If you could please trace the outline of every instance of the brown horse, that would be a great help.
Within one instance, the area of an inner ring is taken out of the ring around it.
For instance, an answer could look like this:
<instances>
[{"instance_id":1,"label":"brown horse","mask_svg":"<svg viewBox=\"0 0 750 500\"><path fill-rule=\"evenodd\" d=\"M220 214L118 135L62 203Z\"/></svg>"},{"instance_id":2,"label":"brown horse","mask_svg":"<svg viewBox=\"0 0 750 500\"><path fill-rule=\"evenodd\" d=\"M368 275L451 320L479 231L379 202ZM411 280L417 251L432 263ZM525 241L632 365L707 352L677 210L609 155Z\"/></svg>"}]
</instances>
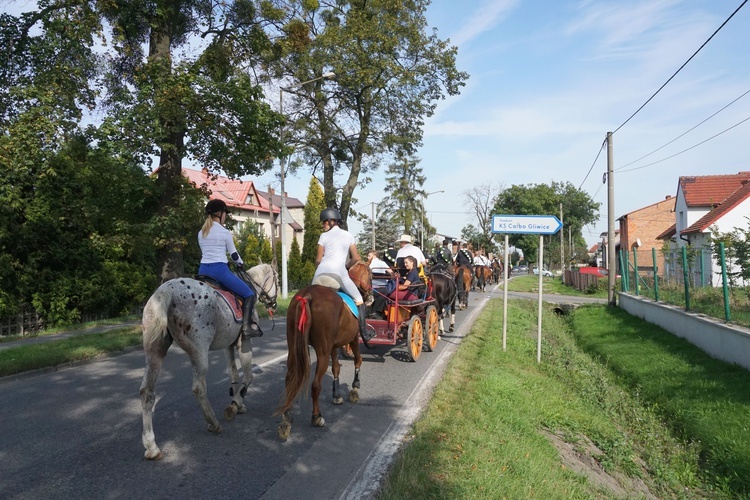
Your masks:
<instances>
[{"instance_id":1,"label":"brown horse","mask_svg":"<svg viewBox=\"0 0 750 500\"><path fill-rule=\"evenodd\" d=\"M466 265L456 266L454 270L457 292L457 298L459 309L463 310L468 307L468 298L471 287L472 279L472 274L470 269Z\"/></svg>"},{"instance_id":2,"label":"brown horse","mask_svg":"<svg viewBox=\"0 0 750 500\"><path fill-rule=\"evenodd\" d=\"M355 403L359 400L359 372L362 362L359 347L358 335L359 331L358 320L335 290L322 285L310 285L297 292L290 302L287 314L287 342L288 346L287 371L285 382L285 395L277 411L283 417L278 429L279 438L286 440L290 435L292 422L291 411L293 404L310 375L310 358L308 346L313 346L316 354L317 364L311 392L313 405L311 422L313 426L322 427L326 424L320 410L318 401L323 377L327 371L329 357L332 365L333 383L333 404L343 404L339 388L340 364L338 358L338 349L348 345L354 356L355 375L349 395L350 402ZM371 299L371 285L372 275L368 266L362 263L351 268L349 275L360 289L366 301Z\"/></svg>"},{"instance_id":3,"label":"brown horse","mask_svg":"<svg viewBox=\"0 0 750 500\"><path fill-rule=\"evenodd\" d=\"M475 265L475 272L477 287L478 290L484 292L488 281L491 279L491 270L489 267L481 265Z\"/></svg>"},{"instance_id":4,"label":"brown horse","mask_svg":"<svg viewBox=\"0 0 750 500\"><path fill-rule=\"evenodd\" d=\"M493 259L491 263L491 267L493 278L494 283L496 284L500 283L500 279L503 274L503 267L501 262L497 259Z\"/></svg>"}]
</instances>

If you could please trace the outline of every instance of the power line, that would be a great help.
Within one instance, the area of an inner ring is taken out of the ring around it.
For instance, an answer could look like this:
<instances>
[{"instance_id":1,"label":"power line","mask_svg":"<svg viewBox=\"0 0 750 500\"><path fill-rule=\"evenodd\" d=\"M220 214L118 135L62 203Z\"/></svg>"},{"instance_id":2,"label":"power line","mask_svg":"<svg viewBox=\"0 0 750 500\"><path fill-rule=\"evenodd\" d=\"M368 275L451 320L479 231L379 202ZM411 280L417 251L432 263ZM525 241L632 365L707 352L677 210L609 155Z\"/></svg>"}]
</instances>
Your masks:
<instances>
[{"instance_id":1,"label":"power line","mask_svg":"<svg viewBox=\"0 0 750 500\"><path fill-rule=\"evenodd\" d=\"M711 140L717 137L749 120L750 120L750 117L748 117L743 120L712 136L690 147L679 152L669 156L648 164L630 169L624 170L619 171L622 172L628 172L648 167L672 158L686 152Z\"/></svg>"},{"instance_id":2,"label":"power line","mask_svg":"<svg viewBox=\"0 0 750 500\"><path fill-rule=\"evenodd\" d=\"M602 151L603 151L606 144L606 138L602 143L602 144L590 168L581 184L578 189L581 190L583 185L593 169Z\"/></svg>"},{"instance_id":3,"label":"power line","mask_svg":"<svg viewBox=\"0 0 750 500\"><path fill-rule=\"evenodd\" d=\"M676 141L695 129L715 116L730 106L749 93L750 93L750 90L748 90L717 111L688 130L665 144L660 147L641 157L618 168L614 171L618 172L627 167L655 153Z\"/></svg>"},{"instance_id":4,"label":"power line","mask_svg":"<svg viewBox=\"0 0 750 500\"><path fill-rule=\"evenodd\" d=\"M619 130L635 116L639 112L663 89L705 46L728 22L747 2L749 0L744 0L742 3L715 31L690 57L661 87L622 124L614 130L613 134Z\"/></svg>"}]
</instances>

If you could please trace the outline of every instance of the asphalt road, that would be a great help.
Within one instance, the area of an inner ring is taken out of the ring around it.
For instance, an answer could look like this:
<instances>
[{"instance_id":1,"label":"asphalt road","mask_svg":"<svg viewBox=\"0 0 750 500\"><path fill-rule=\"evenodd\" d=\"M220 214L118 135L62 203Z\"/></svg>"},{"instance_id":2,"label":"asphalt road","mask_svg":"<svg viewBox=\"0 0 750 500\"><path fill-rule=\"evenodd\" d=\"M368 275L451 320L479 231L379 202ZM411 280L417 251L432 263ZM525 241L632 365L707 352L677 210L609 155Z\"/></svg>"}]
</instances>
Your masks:
<instances>
[{"instance_id":1,"label":"asphalt road","mask_svg":"<svg viewBox=\"0 0 750 500\"><path fill-rule=\"evenodd\" d=\"M165 458L157 462L143 459L139 390L145 360L141 349L86 364L28 376L0 379L0 497L4 499L109 498L210 498L227 497L277 499L372 498L402 442L427 401L449 361L490 293L471 293L469 310L458 313L456 332L444 336L434 352L423 352L417 363L409 361L404 346L366 348L361 375L360 403L332 405L330 369L325 379L320 405L328 427L315 429L310 425L311 405L308 392L297 401L291 438L283 443L275 431L281 418L272 414L283 392L286 353L285 318L277 318L273 332L266 325L264 337L254 341L254 381L245 399L249 412L228 423L220 416L229 399L225 361L222 351L213 352L207 382L210 401L223 424L222 434L210 434L191 390L191 370L189 359L179 347L171 347L158 381L154 425L157 442ZM345 395L353 378L353 362L344 359L340 378Z\"/></svg>"},{"instance_id":2,"label":"asphalt road","mask_svg":"<svg viewBox=\"0 0 750 500\"><path fill-rule=\"evenodd\" d=\"M223 351L212 352L207 382L209 398L224 428L219 435L209 433L191 389L191 366L188 358L178 346L171 347L158 381L154 425L156 440L165 458L157 462L143 459L139 391L144 365L142 349L88 363L19 377L0 378L0 499L141 498L203 498L236 497L246 499L357 499L373 497L395 456L474 319L490 297L502 297L501 286L485 293L471 292L468 310L457 313L457 331L444 336L434 352L423 352L418 362L410 362L404 347L379 346L364 352L359 403L332 405L330 369L325 379L320 405L328 427L315 429L310 425L311 405L308 392L299 398L291 438L283 443L276 434L280 417L272 415L283 392L286 359L285 318L277 318L274 329L264 324L265 336L254 341L254 381L245 399L249 411L230 422L223 421L222 411L230 399ZM345 395L354 376L352 360L342 360L341 387ZM545 301L573 303L573 297L545 296ZM536 299L536 294L509 293L509 297Z\"/></svg>"}]
</instances>

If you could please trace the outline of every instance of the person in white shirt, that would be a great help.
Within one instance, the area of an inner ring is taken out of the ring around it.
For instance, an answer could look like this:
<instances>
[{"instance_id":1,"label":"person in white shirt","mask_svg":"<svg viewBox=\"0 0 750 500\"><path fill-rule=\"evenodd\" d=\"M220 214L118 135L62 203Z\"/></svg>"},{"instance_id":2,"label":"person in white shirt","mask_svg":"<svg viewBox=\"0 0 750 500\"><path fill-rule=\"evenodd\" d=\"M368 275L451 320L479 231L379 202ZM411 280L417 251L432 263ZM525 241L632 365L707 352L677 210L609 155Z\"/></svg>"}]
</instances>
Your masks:
<instances>
[{"instance_id":1,"label":"person in white shirt","mask_svg":"<svg viewBox=\"0 0 750 500\"><path fill-rule=\"evenodd\" d=\"M354 237L350 233L339 226L341 219L340 213L335 208L328 208L321 211L320 220L323 225L323 232L320 236L318 242L317 256L315 261L316 267L313 280L319 276L325 275L335 279L346 293L353 298L358 310L358 317L360 334L365 341L369 340L366 325L366 313L363 299L359 290L349 276L347 269L347 264L350 260L354 263L361 260L356 246Z\"/></svg>"},{"instance_id":2,"label":"person in white shirt","mask_svg":"<svg viewBox=\"0 0 750 500\"><path fill-rule=\"evenodd\" d=\"M404 234L402 234L397 242L401 245L396 255L396 260L402 273L405 274L405 268L403 264L404 258L408 256L414 257L417 263L420 277L424 277L424 269L426 265L426 259L421 249L414 245L413 245L411 236Z\"/></svg>"},{"instance_id":3,"label":"person in white shirt","mask_svg":"<svg viewBox=\"0 0 750 500\"><path fill-rule=\"evenodd\" d=\"M368 254L368 265L372 271L374 275L391 275L392 273L390 266L384 261L378 257L377 251L371 250Z\"/></svg>"},{"instance_id":4,"label":"person in white shirt","mask_svg":"<svg viewBox=\"0 0 750 500\"><path fill-rule=\"evenodd\" d=\"M230 271L228 264L227 253L238 267L242 267L243 261L236 249L231 232L222 225L226 222L227 208L225 201L214 199L208 202L205 208L206 218L202 227L198 234L198 240L202 254L198 274L211 277L243 299L243 312L242 335L246 337L257 337L262 336L262 332L253 320L253 315L256 299L255 293L246 283Z\"/></svg>"}]
</instances>

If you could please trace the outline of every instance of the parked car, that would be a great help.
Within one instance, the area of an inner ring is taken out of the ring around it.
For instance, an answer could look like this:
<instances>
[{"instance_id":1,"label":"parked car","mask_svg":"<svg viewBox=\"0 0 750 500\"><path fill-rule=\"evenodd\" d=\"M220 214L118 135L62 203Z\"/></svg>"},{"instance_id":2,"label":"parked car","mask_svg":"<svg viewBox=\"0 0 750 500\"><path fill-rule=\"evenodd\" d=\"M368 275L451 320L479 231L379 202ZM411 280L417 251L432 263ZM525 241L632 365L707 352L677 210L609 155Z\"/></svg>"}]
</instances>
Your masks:
<instances>
[{"instance_id":1,"label":"parked car","mask_svg":"<svg viewBox=\"0 0 750 500\"><path fill-rule=\"evenodd\" d=\"M544 268L542 268L542 276L547 276L552 277L553 275L553 273L548 270ZM536 267L533 268L533 273L534 275L538 275L539 273L539 269Z\"/></svg>"},{"instance_id":2,"label":"parked car","mask_svg":"<svg viewBox=\"0 0 750 500\"><path fill-rule=\"evenodd\" d=\"M528 266L526 265L519 265L518 268L518 272L528 272Z\"/></svg>"},{"instance_id":3,"label":"parked car","mask_svg":"<svg viewBox=\"0 0 750 500\"><path fill-rule=\"evenodd\" d=\"M519 267L518 266L514 266L511 270L511 273L519 273L520 271Z\"/></svg>"}]
</instances>

